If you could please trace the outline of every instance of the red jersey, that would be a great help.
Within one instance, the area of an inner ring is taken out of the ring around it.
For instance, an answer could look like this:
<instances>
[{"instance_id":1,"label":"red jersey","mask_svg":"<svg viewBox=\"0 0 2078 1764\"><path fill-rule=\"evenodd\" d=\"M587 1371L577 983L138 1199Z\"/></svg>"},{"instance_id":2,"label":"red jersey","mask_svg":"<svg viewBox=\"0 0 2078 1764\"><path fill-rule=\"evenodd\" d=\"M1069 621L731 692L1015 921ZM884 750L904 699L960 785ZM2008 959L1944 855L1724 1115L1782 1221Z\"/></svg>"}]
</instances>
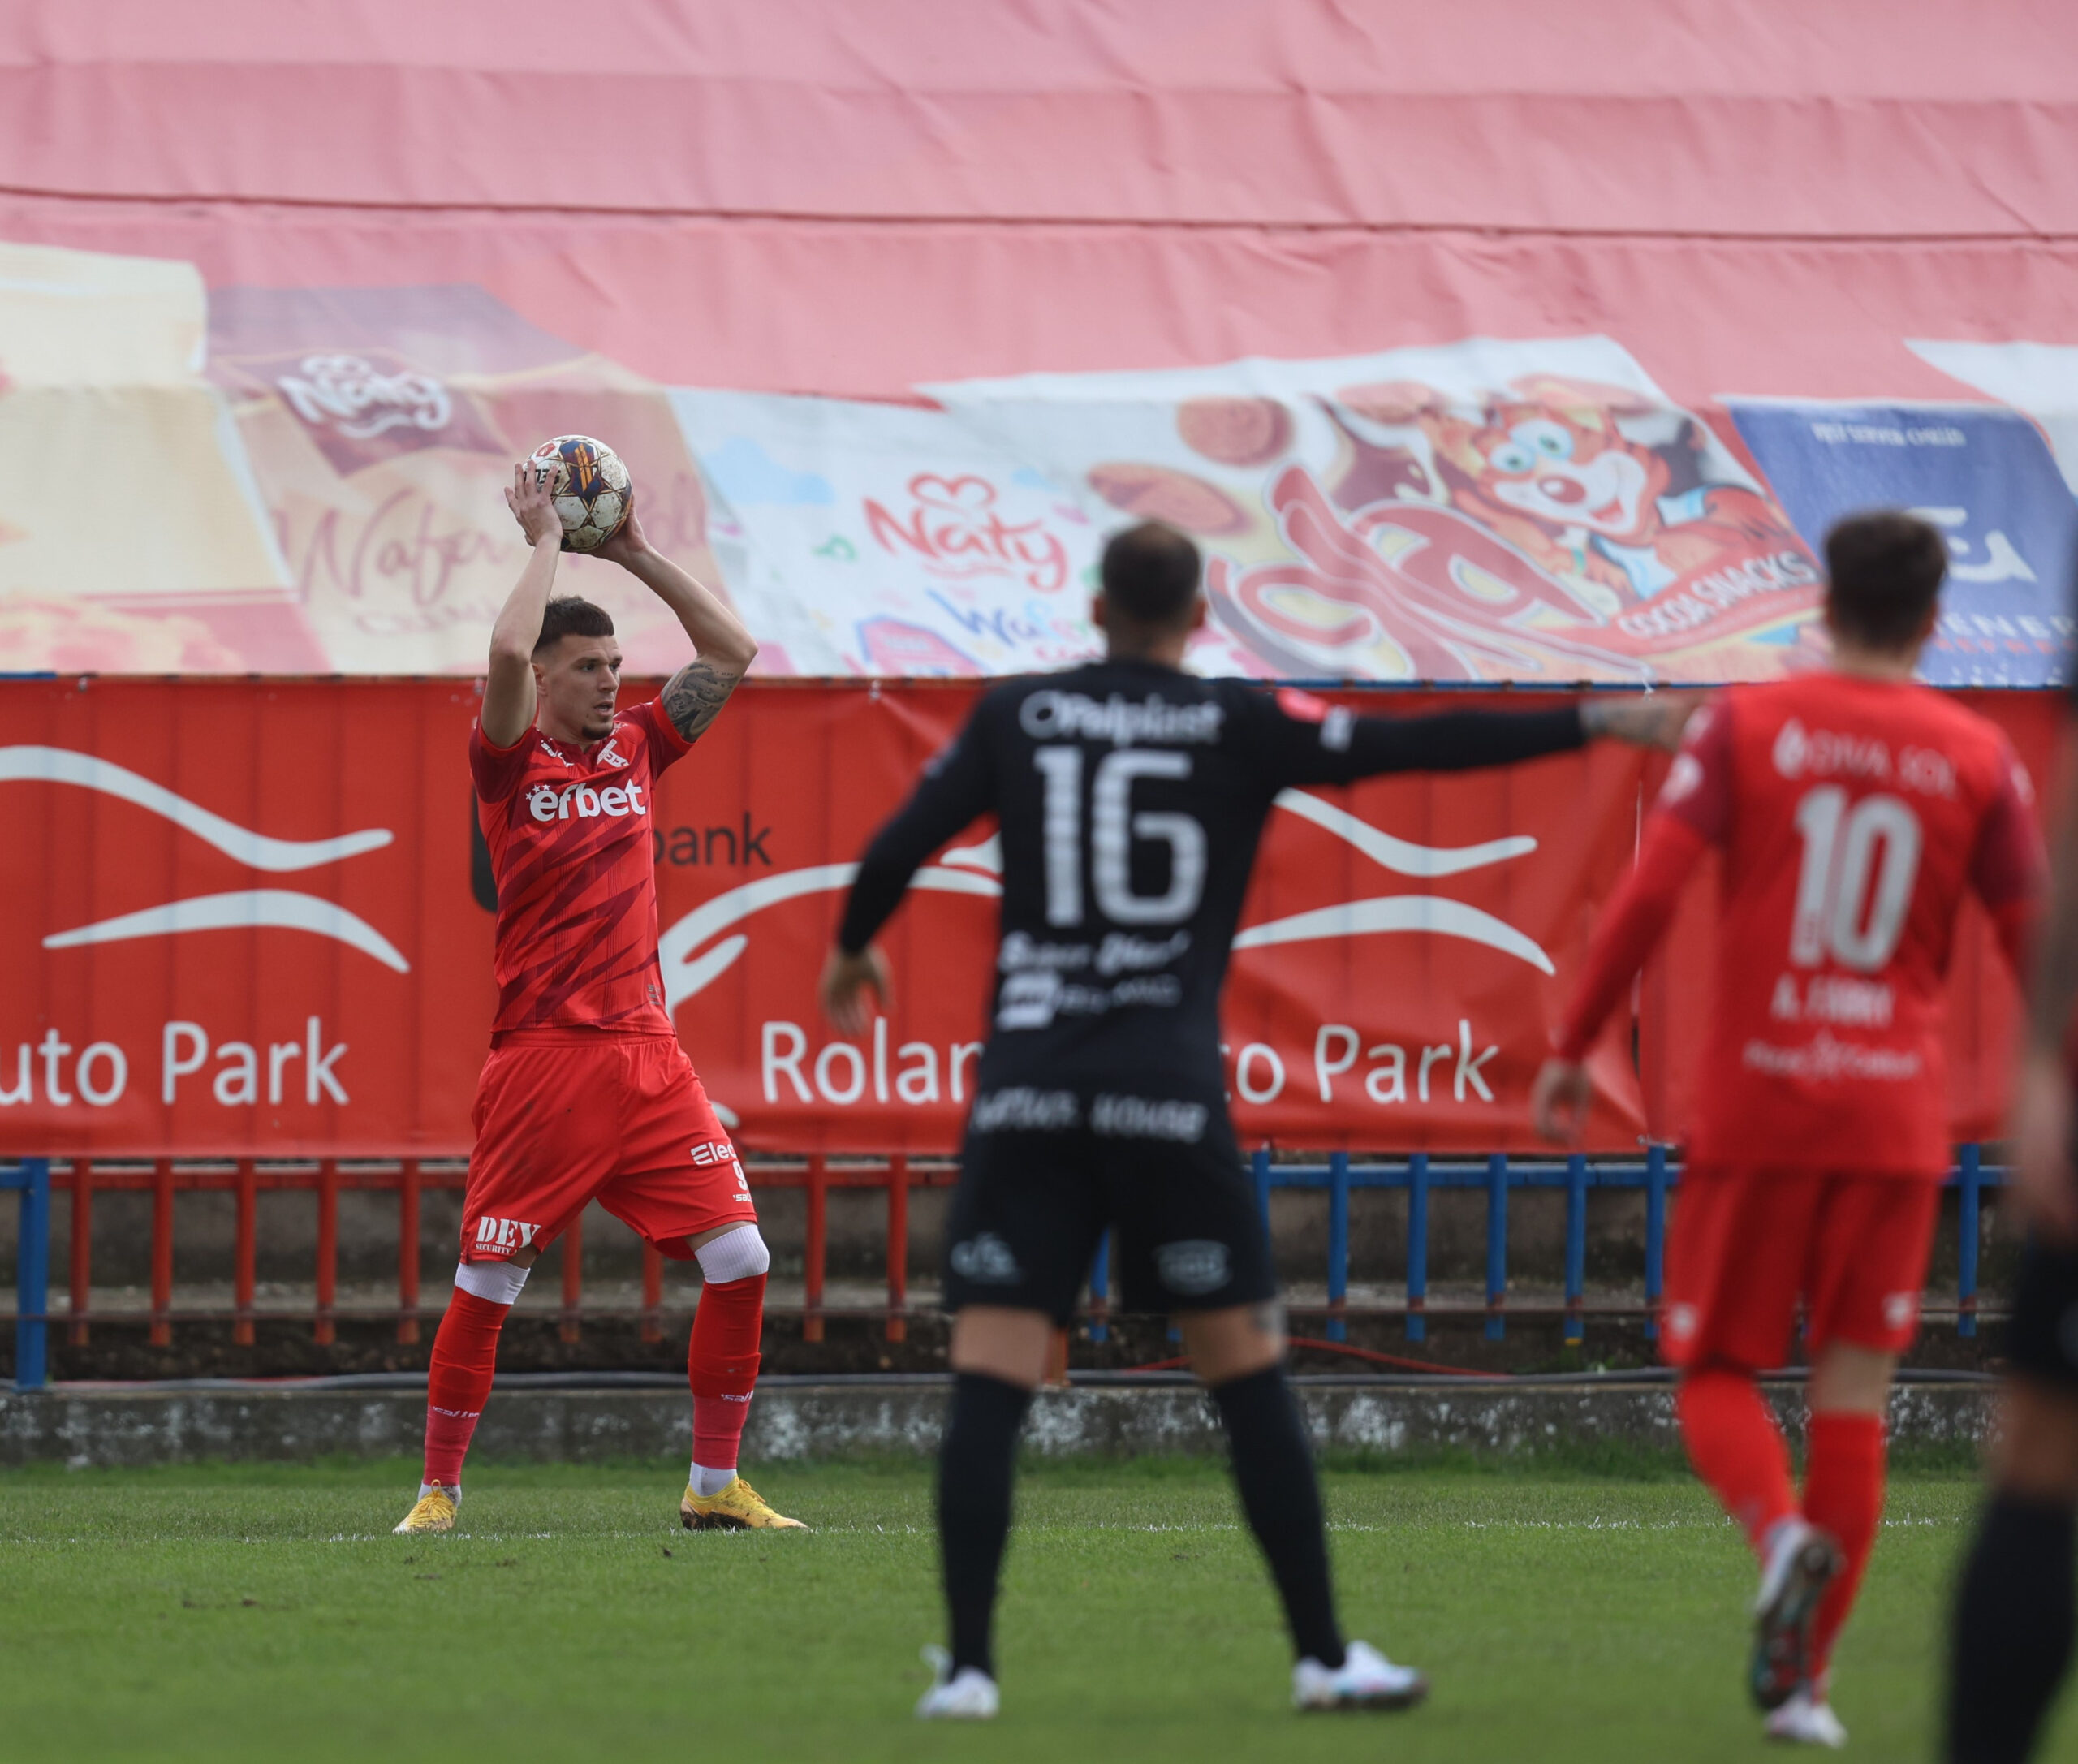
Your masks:
<instances>
[{"instance_id":1,"label":"red jersey","mask_svg":"<svg viewBox=\"0 0 2078 1764\"><path fill-rule=\"evenodd\" d=\"M617 713L610 735L586 751L532 729L511 748L494 748L475 726L469 738L470 765L498 897L494 968L500 992L493 1041L516 1030L577 1027L644 1035L674 1034L662 984L652 830L656 779L690 748L654 699Z\"/></svg>"},{"instance_id":2,"label":"red jersey","mask_svg":"<svg viewBox=\"0 0 2078 1764\"><path fill-rule=\"evenodd\" d=\"M1558 1042L1562 1055L1580 1059L1664 926L1682 882L1708 845L1722 850L1723 875L1714 981L1688 1149L1696 1162L1940 1175L1949 1165L1942 994L1964 892L1972 888L1991 909L2010 959L2041 888L2045 862L2026 777L2003 732L1932 688L1827 674L1731 691L1693 719L1647 826L1638 866L1605 916Z\"/></svg>"}]
</instances>

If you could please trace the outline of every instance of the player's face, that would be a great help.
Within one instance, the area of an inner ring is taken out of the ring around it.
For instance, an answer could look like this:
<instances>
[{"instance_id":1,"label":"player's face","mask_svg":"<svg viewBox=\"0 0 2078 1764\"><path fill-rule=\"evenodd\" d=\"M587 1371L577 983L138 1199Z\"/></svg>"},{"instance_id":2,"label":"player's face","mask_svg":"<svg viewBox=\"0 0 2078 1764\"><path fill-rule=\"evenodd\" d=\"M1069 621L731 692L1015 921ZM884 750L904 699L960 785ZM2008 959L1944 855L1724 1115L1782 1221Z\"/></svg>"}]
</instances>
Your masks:
<instances>
[{"instance_id":1,"label":"player's face","mask_svg":"<svg viewBox=\"0 0 2078 1764\"><path fill-rule=\"evenodd\" d=\"M551 734L575 734L586 742L602 740L611 732L623 658L615 639L566 636L560 640L554 653L537 664L544 728Z\"/></svg>"}]
</instances>

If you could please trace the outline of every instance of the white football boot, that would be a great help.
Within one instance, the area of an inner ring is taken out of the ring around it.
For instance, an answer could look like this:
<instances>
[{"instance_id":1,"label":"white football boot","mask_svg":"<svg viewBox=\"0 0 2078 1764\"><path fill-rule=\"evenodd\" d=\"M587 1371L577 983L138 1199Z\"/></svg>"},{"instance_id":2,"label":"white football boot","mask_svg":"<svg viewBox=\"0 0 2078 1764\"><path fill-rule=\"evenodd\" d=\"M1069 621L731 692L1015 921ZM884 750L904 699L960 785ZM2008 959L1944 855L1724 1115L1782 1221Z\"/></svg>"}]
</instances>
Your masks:
<instances>
[{"instance_id":1,"label":"white football boot","mask_svg":"<svg viewBox=\"0 0 2078 1764\"><path fill-rule=\"evenodd\" d=\"M999 1692L994 1680L976 1667L964 1667L953 1674L950 1654L942 1647L927 1645L922 1650L922 1658L933 1670L934 1683L916 1705L915 1714L918 1719L986 1720L994 1719L999 1710Z\"/></svg>"},{"instance_id":2,"label":"white football boot","mask_svg":"<svg viewBox=\"0 0 2078 1764\"><path fill-rule=\"evenodd\" d=\"M1786 1705L1808 1684L1813 1624L1827 1589L1845 1567L1845 1558L1835 1539L1800 1517L1783 1520L1771 1541L1753 1609L1754 1641L1748 1667L1748 1689L1758 1708L1770 1712Z\"/></svg>"},{"instance_id":3,"label":"white football boot","mask_svg":"<svg viewBox=\"0 0 2078 1764\"><path fill-rule=\"evenodd\" d=\"M1413 1707L1425 1697L1429 1688L1425 1678L1415 1669L1394 1664L1367 1643L1355 1640L1347 1644L1343 1666L1332 1670L1311 1657L1296 1661L1292 1671L1293 1706L1301 1711L1339 1710L1403 1710Z\"/></svg>"},{"instance_id":4,"label":"white football boot","mask_svg":"<svg viewBox=\"0 0 2078 1764\"><path fill-rule=\"evenodd\" d=\"M1831 1708L1823 1689L1801 1685L1790 1698L1767 1715L1764 1732L1771 1740L1839 1749L1847 1745L1848 1733Z\"/></svg>"}]
</instances>

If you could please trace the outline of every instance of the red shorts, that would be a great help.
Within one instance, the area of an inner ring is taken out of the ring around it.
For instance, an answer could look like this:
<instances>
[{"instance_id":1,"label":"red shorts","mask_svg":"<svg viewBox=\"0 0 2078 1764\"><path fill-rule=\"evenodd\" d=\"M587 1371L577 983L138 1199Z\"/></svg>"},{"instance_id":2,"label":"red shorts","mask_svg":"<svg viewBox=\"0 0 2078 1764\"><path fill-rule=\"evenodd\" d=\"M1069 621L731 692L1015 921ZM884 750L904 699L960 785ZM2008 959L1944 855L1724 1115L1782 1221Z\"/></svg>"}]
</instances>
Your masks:
<instances>
[{"instance_id":1,"label":"red shorts","mask_svg":"<svg viewBox=\"0 0 2078 1764\"><path fill-rule=\"evenodd\" d=\"M1674 1199L1662 1322L1662 1357L1676 1367L1720 1360L1755 1370L1778 1368L1788 1361L1800 1298L1804 1305L1805 1350L1813 1356L1834 1339L1882 1352L1901 1352L1914 1338L1939 1203L1939 1185L1921 1177L1691 1165Z\"/></svg>"},{"instance_id":2,"label":"red shorts","mask_svg":"<svg viewBox=\"0 0 2078 1764\"><path fill-rule=\"evenodd\" d=\"M492 1050L481 1076L472 1116L477 1136L470 1163L462 1224L462 1260L507 1260L519 1249L554 1242L593 1198L668 1257L691 1259L684 1239L719 1226L756 1221L755 1208L740 1162L684 1052L674 1038L544 1032L513 1038Z\"/></svg>"}]
</instances>

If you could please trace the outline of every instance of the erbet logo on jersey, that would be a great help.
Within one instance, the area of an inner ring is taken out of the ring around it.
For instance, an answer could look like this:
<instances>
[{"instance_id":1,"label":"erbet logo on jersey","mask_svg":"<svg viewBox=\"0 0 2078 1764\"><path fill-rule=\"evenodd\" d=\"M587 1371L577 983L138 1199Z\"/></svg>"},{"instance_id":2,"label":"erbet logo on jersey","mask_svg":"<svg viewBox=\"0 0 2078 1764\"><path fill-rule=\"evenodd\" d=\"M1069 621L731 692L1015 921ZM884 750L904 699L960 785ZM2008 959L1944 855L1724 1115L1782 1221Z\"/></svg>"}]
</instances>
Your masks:
<instances>
[{"instance_id":1,"label":"erbet logo on jersey","mask_svg":"<svg viewBox=\"0 0 2078 1764\"><path fill-rule=\"evenodd\" d=\"M529 813L535 822L544 823L561 820L648 815L649 810L642 800L643 786L636 783L595 789L590 783L567 785L559 791L546 783L535 787L528 797Z\"/></svg>"}]
</instances>

